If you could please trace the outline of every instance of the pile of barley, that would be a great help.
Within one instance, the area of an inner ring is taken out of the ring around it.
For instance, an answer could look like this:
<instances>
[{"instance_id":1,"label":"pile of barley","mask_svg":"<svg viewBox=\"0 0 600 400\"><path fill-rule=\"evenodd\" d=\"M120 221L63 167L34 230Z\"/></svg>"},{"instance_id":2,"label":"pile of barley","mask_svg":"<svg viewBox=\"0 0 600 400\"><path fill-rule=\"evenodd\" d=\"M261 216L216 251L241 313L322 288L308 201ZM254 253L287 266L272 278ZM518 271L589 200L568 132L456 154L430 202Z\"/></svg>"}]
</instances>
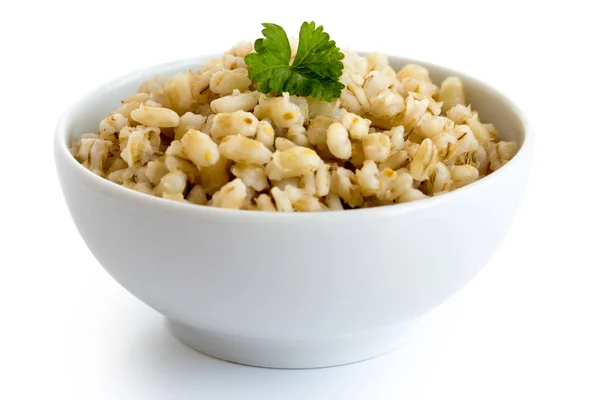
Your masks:
<instances>
[{"instance_id":1,"label":"pile of barley","mask_svg":"<svg viewBox=\"0 0 600 400\"><path fill-rule=\"evenodd\" d=\"M156 77L144 83L137 94L123 100L121 107L101 122L98 133L83 134L80 140L72 143L69 149L79 162L98 175L133 190L173 200L225 208L273 211L317 211L378 206L406 202L444 193L468 184L498 169L515 155L515 142L496 142L497 132L493 125L480 122L478 114L467 105L461 81L453 77L447 78L439 88L432 82L426 69L417 65L407 65L396 73L383 55L373 54L363 57L346 50L341 80L346 86L340 99L330 103L285 94L276 97L258 93L248 77L244 56L253 51L251 43L240 43L219 59L210 60L196 72L191 71L171 77Z\"/></svg>"}]
</instances>

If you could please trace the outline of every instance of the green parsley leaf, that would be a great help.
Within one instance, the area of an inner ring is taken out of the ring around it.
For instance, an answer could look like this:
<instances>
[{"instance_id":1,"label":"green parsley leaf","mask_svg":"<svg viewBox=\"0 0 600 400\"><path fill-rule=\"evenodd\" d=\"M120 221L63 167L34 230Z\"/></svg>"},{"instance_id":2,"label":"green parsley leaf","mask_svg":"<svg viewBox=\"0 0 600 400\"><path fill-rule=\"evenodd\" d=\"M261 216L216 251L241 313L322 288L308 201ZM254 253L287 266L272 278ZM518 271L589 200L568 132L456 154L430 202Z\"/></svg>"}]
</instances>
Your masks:
<instances>
[{"instance_id":1,"label":"green parsley leaf","mask_svg":"<svg viewBox=\"0 0 600 400\"><path fill-rule=\"evenodd\" d=\"M258 90L264 93L272 93L279 94L283 92L306 97L310 96L318 100L324 99L330 101L334 98L340 97L344 85L338 81L343 69L342 60L344 56L329 35L324 31L322 26L317 27L314 22L303 22L300 31L298 49L294 62L290 66L291 52L289 40L283 28L275 24L269 23L263 23L264 28L262 31L264 38L257 39L255 43L255 53L250 54L245 57L245 61L249 68L249 78L257 84Z\"/></svg>"},{"instance_id":2,"label":"green parsley leaf","mask_svg":"<svg viewBox=\"0 0 600 400\"><path fill-rule=\"evenodd\" d=\"M254 46L256 53L249 54L244 58L249 67L249 76L251 80L258 84L258 90L264 93L268 93L272 91L278 94L282 92L285 84L292 74L289 66L291 55L291 50L288 38L283 28L275 24L267 23L263 23L264 28L262 32L265 38L257 39Z\"/></svg>"},{"instance_id":3,"label":"green parsley leaf","mask_svg":"<svg viewBox=\"0 0 600 400\"><path fill-rule=\"evenodd\" d=\"M323 31L323 26L316 27L314 22L304 22L300 28L299 42L296 56L292 65L291 69L295 71L310 75L315 75L322 78L328 78L337 80L342 74L343 66L342 60L344 56L336 45L335 41L330 40L330 36Z\"/></svg>"}]
</instances>

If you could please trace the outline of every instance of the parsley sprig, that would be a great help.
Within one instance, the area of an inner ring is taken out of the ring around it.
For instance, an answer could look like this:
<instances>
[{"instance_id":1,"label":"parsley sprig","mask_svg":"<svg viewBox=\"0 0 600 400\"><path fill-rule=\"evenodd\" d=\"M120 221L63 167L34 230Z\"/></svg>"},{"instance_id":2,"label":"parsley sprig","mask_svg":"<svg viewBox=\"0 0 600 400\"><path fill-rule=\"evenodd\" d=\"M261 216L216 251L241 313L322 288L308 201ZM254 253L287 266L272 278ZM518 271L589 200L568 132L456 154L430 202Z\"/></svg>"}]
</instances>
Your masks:
<instances>
[{"instance_id":1,"label":"parsley sprig","mask_svg":"<svg viewBox=\"0 0 600 400\"><path fill-rule=\"evenodd\" d=\"M306 97L310 96L318 100L324 99L328 101L340 97L344 85L339 81L343 68L341 60L345 57L336 44L324 30L322 26L317 27L314 22L304 22L300 30L298 47L296 57L290 66L291 50L289 40L285 31L281 26L270 23L264 23L262 32L265 37L256 40L254 45L256 53L251 53L245 57L245 61L249 68L249 78L256 83L259 92L280 94L284 92Z\"/></svg>"}]
</instances>

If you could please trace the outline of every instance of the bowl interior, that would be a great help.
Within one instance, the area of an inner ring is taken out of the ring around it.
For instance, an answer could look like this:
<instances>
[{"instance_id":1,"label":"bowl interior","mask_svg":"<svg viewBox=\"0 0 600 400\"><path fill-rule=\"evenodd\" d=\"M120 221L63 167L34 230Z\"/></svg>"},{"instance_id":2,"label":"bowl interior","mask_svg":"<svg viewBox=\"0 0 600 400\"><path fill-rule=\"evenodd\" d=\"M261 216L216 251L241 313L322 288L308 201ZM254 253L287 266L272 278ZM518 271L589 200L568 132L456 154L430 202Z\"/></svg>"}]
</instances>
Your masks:
<instances>
[{"instance_id":1,"label":"bowl interior","mask_svg":"<svg viewBox=\"0 0 600 400\"><path fill-rule=\"evenodd\" d=\"M213 56L205 56L197 58L159 65L139 71L130 74L96 89L88 94L71 108L65 116L67 120L66 130L61 134L65 135L63 139L65 143L74 140L84 133L89 132L97 132L99 122L120 106L121 100L136 92L141 83L145 80L157 74L164 74L168 76L191 69L196 70L206 60ZM501 140L515 141L520 149L525 141L525 129L522 118L517 108L505 97L496 90L486 84L464 74L432 64L399 57L389 57L390 65L396 70L409 63L417 63L427 68L433 81L439 85L447 76L456 76L462 79L466 90L467 100L480 115L481 121L485 123L492 123L496 126Z\"/></svg>"}]
</instances>

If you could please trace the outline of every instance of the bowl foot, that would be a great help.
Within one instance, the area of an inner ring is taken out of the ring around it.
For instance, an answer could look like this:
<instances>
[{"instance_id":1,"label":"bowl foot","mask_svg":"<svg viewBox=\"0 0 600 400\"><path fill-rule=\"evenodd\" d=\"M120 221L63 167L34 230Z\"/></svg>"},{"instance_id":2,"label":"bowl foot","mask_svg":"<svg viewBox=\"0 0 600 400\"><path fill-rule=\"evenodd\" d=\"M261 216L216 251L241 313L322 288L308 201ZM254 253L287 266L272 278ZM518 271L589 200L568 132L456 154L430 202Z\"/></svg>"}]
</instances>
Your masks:
<instances>
[{"instance_id":1,"label":"bowl foot","mask_svg":"<svg viewBox=\"0 0 600 400\"><path fill-rule=\"evenodd\" d=\"M415 332L416 323L412 321L394 326L376 329L356 334L333 338L313 340L285 340L259 339L233 336L203 330L189 326L167 318L167 325L170 332L185 345L212 357L236 363L260 367L290 369L315 368L337 366L361 361L382 355L408 342Z\"/></svg>"}]
</instances>

